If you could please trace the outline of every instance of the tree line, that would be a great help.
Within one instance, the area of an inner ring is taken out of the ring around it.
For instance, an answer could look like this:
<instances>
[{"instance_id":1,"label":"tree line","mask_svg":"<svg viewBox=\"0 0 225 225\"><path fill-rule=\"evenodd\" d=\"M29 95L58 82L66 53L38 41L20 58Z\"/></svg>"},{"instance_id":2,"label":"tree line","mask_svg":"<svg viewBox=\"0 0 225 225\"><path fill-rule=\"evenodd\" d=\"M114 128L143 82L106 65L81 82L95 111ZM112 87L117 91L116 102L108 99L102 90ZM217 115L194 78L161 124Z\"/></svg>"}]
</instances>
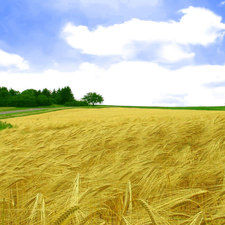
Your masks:
<instances>
[{"instance_id":1,"label":"tree line","mask_svg":"<svg viewBox=\"0 0 225 225\"><path fill-rule=\"evenodd\" d=\"M46 88L41 91L42 90L28 89L27 89L20 93L20 92L15 90L11 88L9 91L7 87L0 87L0 107L30 107L45 106L49 106L54 104L68 106L87 106L90 104L94 105L96 103L100 103L104 101L103 97L102 96L95 93L88 93L79 101L75 99L72 92L70 87L68 85L67 87L61 88L57 90L53 89L53 91L49 90Z\"/></svg>"}]
</instances>

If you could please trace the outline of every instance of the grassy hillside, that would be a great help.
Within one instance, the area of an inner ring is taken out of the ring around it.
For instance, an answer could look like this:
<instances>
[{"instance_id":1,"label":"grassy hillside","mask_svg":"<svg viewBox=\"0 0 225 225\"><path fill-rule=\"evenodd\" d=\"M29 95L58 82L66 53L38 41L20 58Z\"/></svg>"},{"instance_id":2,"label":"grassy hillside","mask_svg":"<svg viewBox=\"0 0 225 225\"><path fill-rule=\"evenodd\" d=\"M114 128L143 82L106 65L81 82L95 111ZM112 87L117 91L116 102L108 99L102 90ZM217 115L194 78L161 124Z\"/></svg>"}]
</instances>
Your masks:
<instances>
[{"instance_id":1,"label":"grassy hillside","mask_svg":"<svg viewBox=\"0 0 225 225\"><path fill-rule=\"evenodd\" d=\"M109 108L89 109L79 108L52 112L31 116L5 119L1 121L11 123L15 127L0 131L0 217L4 224L38 224L68 224L103 224L130 224L134 225L149 224L169 224L173 225L190 224L225 224L224 212L225 204L225 182L224 177L225 163L225 116L224 112L214 111L141 109L136 108Z\"/></svg>"}]
</instances>

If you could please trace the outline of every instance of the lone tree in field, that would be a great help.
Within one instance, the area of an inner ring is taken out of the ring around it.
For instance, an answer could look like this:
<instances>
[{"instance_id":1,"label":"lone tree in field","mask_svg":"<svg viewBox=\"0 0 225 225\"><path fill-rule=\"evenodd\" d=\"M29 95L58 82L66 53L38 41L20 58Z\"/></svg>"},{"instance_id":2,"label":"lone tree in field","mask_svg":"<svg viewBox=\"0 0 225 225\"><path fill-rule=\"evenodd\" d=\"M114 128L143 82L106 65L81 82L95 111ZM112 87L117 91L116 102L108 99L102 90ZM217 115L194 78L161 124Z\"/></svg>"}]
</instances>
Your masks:
<instances>
[{"instance_id":1,"label":"lone tree in field","mask_svg":"<svg viewBox=\"0 0 225 225\"><path fill-rule=\"evenodd\" d=\"M86 94L82 99L82 100L86 100L87 102L92 104L94 107L94 103L100 103L104 101L103 97L100 95L99 95L94 92L94 93L89 92L89 93Z\"/></svg>"}]
</instances>

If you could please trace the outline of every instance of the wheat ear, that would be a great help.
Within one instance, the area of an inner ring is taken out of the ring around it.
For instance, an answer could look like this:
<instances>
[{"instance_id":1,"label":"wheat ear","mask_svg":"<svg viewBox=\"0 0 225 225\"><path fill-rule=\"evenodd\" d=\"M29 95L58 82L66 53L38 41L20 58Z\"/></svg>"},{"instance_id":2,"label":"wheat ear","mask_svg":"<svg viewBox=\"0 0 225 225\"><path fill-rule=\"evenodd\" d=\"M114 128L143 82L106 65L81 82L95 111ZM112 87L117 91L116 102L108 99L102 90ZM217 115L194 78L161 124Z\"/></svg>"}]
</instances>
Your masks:
<instances>
[{"instance_id":1,"label":"wheat ear","mask_svg":"<svg viewBox=\"0 0 225 225\"><path fill-rule=\"evenodd\" d=\"M154 217L155 217L153 212L152 211L151 207L143 200L140 199L139 202L142 206L148 213L152 222L153 225L158 225L156 222Z\"/></svg>"},{"instance_id":2,"label":"wheat ear","mask_svg":"<svg viewBox=\"0 0 225 225\"><path fill-rule=\"evenodd\" d=\"M78 205L79 193L80 180L80 176L78 172L77 174L77 177L75 178L73 190L73 194L71 200L71 205Z\"/></svg>"},{"instance_id":3,"label":"wheat ear","mask_svg":"<svg viewBox=\"0 0 225 225\"><path fill-rule=\"evenodd\" d=\"M169 223L166 219L159 215L159 214L156 210L152 210L154 209L147 203L144 200L140 199L139 198L139 202L148 213L152 222L153 225L160 225L158 224L163 225L169 225Z\"/></svg>"},{"instance_id":4,"label":"wheat ear","mask_svg":"<svg viewBox=\"0 0 225 225\"><path fill-rule=\"evenodd\" d=\"M2 219L2 225L4 225L4 211L5 203L4 205L5 201L5 198L3 198L3 206Z\"/></svg>"},{"instance_id":5,"label":"wheat ear","mask_svg":"<svg viewBox=\"0 0 225 225\"><path fill-rule=\"evenodd\" d=\"M74 206L70 208L59 217L53 224L55 225L59 225L66 219L74 212L80 208L78 206Z\"/></svg>"},{"instance_id":6,"label":"wheat ear","mask_svg":"<svg viewBox=\"0 0 225 225\"><path fill-rule=\"evenodd\" d=\"M128 204L129 204L128 211L132 212L132 195L131 188L131 184L130 179L127 184L126 192L125 197L125 204L124 202L123 209L122 214L126 213L125 212L125 209Z\"/></svg>"},{"instance_id":7,"label":"wheat ear","mask_svg":"<svg viewBox=\"0 0 225 225\"><path fill-rule=\"evenodd\" d=\"M42 198L42 202L41 205L42 203L41 210L41 224L44 225L46 224L46 220L45 209L45 203L44 198Z\"/></svg>"}]
</instances>

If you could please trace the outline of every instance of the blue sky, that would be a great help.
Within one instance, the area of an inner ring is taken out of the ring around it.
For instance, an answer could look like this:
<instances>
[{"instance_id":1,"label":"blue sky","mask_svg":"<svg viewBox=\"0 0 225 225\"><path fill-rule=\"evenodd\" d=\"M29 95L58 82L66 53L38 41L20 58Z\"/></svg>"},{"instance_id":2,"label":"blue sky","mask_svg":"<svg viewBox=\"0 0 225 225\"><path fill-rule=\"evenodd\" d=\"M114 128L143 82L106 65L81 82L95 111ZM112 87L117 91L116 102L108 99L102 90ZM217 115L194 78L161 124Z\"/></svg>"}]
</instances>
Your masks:
<instances>
[{"instance_id":1,"label":"blue sky","mask_svg":"<svg viewBox=\"0 0 225 225\"><path fill-rule=\"evenodd\" d=\"M20 91L32 88L37 90L47 88L51 90L70 86L76 99L81 99L87 92L96 92L105 98L104 104L111 105L160 106L225 106L225 1L197 0L178 1L166 0L50 0L46 1L34 0L9 0L11 1L0 1L0 85Z\"/></svg>"}]
</instances>

